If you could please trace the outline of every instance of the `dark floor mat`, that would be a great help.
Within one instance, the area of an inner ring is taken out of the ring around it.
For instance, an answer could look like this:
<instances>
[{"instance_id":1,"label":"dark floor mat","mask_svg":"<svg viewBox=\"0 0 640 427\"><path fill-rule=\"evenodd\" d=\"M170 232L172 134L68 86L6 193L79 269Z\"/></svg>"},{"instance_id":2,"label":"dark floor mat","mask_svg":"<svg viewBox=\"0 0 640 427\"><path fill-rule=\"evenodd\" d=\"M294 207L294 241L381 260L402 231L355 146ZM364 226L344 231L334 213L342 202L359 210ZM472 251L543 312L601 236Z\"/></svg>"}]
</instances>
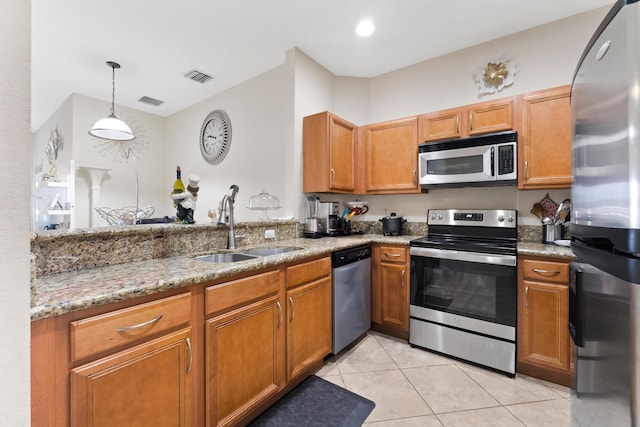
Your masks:
<instances>
[{"instance_id":1,"label":"dark floor mat","mask_svg":"<svg viewBox=\"0 0 640 427\"><path fill-rule=\"evenodd\" d=\"M313 427L317 426L328 427L332 426L339 427L357 427L361 426L375 406L375 403L356 394L314 375L304 381L249 424L249 427L275 427L296 426Z\"/></svg>"}]
</instances>

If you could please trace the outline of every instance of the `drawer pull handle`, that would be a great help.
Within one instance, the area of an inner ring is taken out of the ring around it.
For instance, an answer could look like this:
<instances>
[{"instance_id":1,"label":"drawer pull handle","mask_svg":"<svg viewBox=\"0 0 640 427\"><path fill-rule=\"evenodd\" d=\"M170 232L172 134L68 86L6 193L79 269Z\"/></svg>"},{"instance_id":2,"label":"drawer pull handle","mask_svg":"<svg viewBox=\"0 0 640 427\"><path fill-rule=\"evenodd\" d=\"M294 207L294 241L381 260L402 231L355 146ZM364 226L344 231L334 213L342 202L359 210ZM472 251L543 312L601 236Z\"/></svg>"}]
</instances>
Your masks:
<instances>
[{"instance_id":1,"label":"drawer pull handle","mask_svg":"<svg viewBox=\"0 0 640 427\"><path fill-rule=\"evenodd\" d=\"M404 268L402 271L402 288L406 287L405 286L405 279L406 271Z\"/></svg>"},{"instance_id":2,"label":"drawer pull handle","mask_svg":"<svg viewBox=\"0 0 640 427\"><path fill-rule=\"evenodd\" d=\"M455 133L458 134L459 132L459 123L460 115L458 114L456 115L455 126Z\"/></svg>"},{"instance_id":3,"label":"drawer pull handle","mask_svg":"<svg viewBox=\"0 0 640 427\"><path fill-rule=\"evenodd\" d=\"M277 329L280 329L281 324L282 320L282 309L281 305L279 301L277 301L276 304L279 311L279 315L278 320Z\"/></svg>"},{"instance_id":4,"label":"drawer pull handle","mask_svg":"<svg viewBox=\"0 0 640 427\"><path fill-rule=\"evenodd\" d=\"M293 321L295 312L294 303L292 297L289 297L289 301L291 306L292 312L291 311L290 322L292 322Z\"/></svg>"},{"instance_id":5,"label":"drawer pull handle","mask_svg":"<svg viewBox=\"0 0 640 427\"><path fill-rule=\"evenodd\" d=\"M191 372L193 359L192 348L191 344L190 339L188 336L186 339L186 344L189 351L189 364L187 369L186 374L189 374Z\"/></svg>"},{"instance_id":6,"label":"drawer pull handle","mask_svg":"<svg viewBox=\"0 0 640 427\"><path fill-rule=\"evenodd\" d=\"M555 275L560 274L560 271L558 270L555 271L533 268L532 271L539 274L544 275L551 276Z\"/></svg>"},{"instance_id":7,"label":"drawer pull handle","mask_svg":"<svg viewBox=\"0 0 640 427\"><path fill-rule=\"evenodd\" d=\"M527 286L525 286L525 308L528 308L528 295L529 287Z\"/></svg>"},{"instance_id":8,"label":"drawer pull handle","mask_svg":"<svg viewBox=\"0 0 640 427\"><path fill-rule=\"evenodd\" d=\"M401 256L400 254L390 253L386 253L386 252L384 253L386 257L393 258L397 258Z\"/></svg>"},{"instance_id":9,"label":"drawer pull handle","mask_svg":"<svg viewBox=\"0 0 640 427\"><path fill-rule=\"evenodd\" d=\"M120 333L145 327L146 326L156 323L162 319L163 315L161 314L150 320L136 325L121 327L116 330Z\"/></svg>"}]
</instances>

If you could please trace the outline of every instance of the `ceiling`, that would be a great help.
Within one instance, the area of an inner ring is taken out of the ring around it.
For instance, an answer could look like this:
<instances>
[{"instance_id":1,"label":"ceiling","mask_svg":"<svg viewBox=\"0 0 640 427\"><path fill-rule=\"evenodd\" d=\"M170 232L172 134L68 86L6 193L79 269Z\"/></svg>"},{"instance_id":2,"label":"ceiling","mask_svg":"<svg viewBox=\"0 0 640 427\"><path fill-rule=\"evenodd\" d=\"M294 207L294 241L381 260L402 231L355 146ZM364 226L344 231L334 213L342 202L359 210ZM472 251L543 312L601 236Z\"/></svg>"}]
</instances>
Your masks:
<instances>
[{"instance_id":1,"label":"ceiling","mask_svg":"<svg viewBox=\"0 0 640 427\"><path fill-rule=\"evenodd\" d=\"M36 130L73 93L111 102L111 70L104 62L113 60L122 66L116 73L116 103L163 116L170 115L283 63L287 49L297 47L337 76L372 77L451 52L585 11L613 4L614 0L347 0L192 0L185 2L154 0L112 0L99 2L82 0L32 0L32 129ZM376 32L368 38L360 38L354 31L357 21L367 17L376 25ZM189 80L183 76L193 69L209 74L214 79L203 84ZM165 101L155 108L137 101L142 95Z\"/></svg>"}]
</instances>

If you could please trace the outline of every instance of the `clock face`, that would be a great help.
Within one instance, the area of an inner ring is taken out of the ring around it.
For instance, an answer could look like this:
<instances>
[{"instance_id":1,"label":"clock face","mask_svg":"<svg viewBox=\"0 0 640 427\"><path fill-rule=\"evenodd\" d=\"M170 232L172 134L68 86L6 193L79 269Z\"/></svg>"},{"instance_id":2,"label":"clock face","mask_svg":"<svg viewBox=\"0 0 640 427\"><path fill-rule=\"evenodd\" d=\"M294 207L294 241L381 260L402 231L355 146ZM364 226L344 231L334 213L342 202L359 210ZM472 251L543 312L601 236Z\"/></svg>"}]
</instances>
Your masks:
<instances>
[{"instance_id":1,"label":"clock face","mask_svg":"<svg viewBox=\"0 0 640 427\"><path fill-rule=\"evenodd\" d=\"M202 156L208 163L215 164L219 164L226 156L230 148L232 132L230 119L224 110L213 110L205 119L202 126L200 134L200 148Z\"/></svg>"}]
</instances>

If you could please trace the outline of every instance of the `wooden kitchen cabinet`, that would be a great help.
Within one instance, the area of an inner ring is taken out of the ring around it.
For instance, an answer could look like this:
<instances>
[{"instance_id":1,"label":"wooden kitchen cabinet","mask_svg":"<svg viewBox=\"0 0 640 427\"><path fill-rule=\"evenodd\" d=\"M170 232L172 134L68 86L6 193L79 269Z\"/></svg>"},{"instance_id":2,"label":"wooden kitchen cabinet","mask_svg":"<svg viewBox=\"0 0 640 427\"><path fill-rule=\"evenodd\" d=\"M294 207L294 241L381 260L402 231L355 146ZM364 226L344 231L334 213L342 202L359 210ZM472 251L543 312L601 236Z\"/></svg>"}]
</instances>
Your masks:
<instances>
[{"instance_id":1,"label":"wooden kitchen cabinet","mask_svg":"<svg viewBox=\"0 0 640 427\"><path fill-rule=\"evenodd\" d=\"M192 389L192 362L191 329L187 328L73 369L71 373L71 426L83 426L104 427L132 425L175 426L193 426Z\"/></svg>"},{"instance_id":2,"label":"wooden kitchen cabinet","mask_svg":"<svg viewBox=\"0 0 640 427\"><path fill-rule=\"evenodd\" d=\"M372 329L408 340L409 322L409 292L410 260L408 247L402 246L377 245L373 246L372 261Z\"/></svg>"},{"instance_id":3,"label":"wooden kitchen cabinet","mask_svg":"<svg viewBox=\"0 0 640 427\"><path fill-rule=\"evenodd\" d=\"M514 98L510 97L492 101L488 101L469 105L458 108L449 109L418 116L418 127L419 143L464 137L514 129Z\"/></svg>"},{"instance_id":4,"label":"wooden kitchen cabinet","mask_svg":"<svg viewBox=\"0 0 640 427\"><path fill-rule=\"evenodd\" d=\"M206 321L206 376L207 426L229 426L234 425L247 416L251 410L279 392L284 385L284 315L279 295L280 287L279 271L271 271L207 288L205 292L206 310L208 314L218 314Z\"/></svg>"},{"instance_id":5,"label":"wooden kitchen cabinet","mask_svg":"<svg viewBox=\"0 0 640 427\"><path fill-rule=\"evenodd\" d=\"M188 291L172 290L37 320L31 323L31 354L32 426L96 426L109 425L226 426L246 424L319 368L332 348L331 261L328 255L239 274L233 277L191 285Z\"/></svg>"},{"instance_id":6,"label":"wooden kitchen cabinet","mask_svg":"<svg viewBox=\"0 0 640 427\"><path fill-rule=\"evenodd\" d=\"M357 126L329 112L323 112L303 118L303 192L312 192L353 193L356 189L356 148Z\"/></svg>"},{"instance_id":7,"label":"wooden kitchen cabinet","mask_svg":"<svg viewBox=\"0 0 640 427\"><path fill-rule=\"evenodd\" d=\"M571 343L568 327L569 261L532 257L518 257L518 323L517 352L518 356L517 371L529 375L568 386L570 385L571 364Z\"/></svg>"},{"instance_id":8,"label":"wooden kitchen cabinet","mask_svg":"<svg viewBox=\"0 0 640 427\"><path fill-rule=\"evenodd\" d=\"M81 314L71 313L71 321L60 319L56 328L60 334L53 337L57 344L56 351L60 351L57 367L70 367L53 373L61 376L53 380L67 390L68 395L60 394L58 404L68 408L69 421L63 411L56 411L61 417L57 419L56 425L87 426L137 425L182 426L192 426L194 413L193 354L191 319L191 293L187 292L120 309L74 319ZM45 319L55 323L57 319Z\"/></svg>"},{"instance_id":9,"label":"wooden kitchen cabinet","mask_svg":"<svg viewBox=\"0 0 640 427\"><path fill-rule=\"evenodd\" d=\"M365 183L365 189L368 194L403 193L420 193L420 188L418 184L417 165L418 148L417 129L417 117L401 119L364 126Z\"/></svg>"},{"instance_id":10,"label":"wooden kitchen cabinet","mask_svg":"<svg viewBox=\"0 0 640 427\"><path fill-rule=\"evenodd\" d=\"M286 311L287 327L287 380L291 381L322 361L332 350L332 300L331 261L328 256L320 259L292 266L287 269L286 291L287 307Z\"/></svg>"},{"instance_id":11,"label":"wooden kitchen cabinet","mask_svg":"<svg viewBox=\"0 0 640 427\"><path fill-rule=\"evenodd\" d=\"M571 124L570 85L529 93L521 96L521 128L519 134L519 179L518 189L525 189L569 188L571 184Z\"/></svg>"}]
</instances>

